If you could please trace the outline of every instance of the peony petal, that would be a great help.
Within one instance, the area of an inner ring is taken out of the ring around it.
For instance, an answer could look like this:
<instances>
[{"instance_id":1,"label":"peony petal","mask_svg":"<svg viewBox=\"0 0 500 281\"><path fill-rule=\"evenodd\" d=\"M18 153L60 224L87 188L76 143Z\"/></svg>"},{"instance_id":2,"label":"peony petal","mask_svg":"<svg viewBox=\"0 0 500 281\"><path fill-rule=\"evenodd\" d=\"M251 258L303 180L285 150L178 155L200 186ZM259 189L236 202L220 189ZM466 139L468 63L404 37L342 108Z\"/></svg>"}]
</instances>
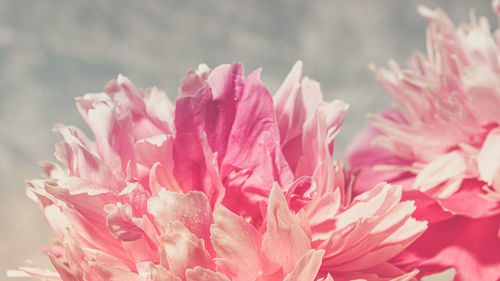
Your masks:
<instances>
[{"instance_id":1,"label":"peony petal","mask_svg":"<svg viewBox=\"0 0 500 281\"><path fill-rule=\"evenodd\" d=\"M220 273L211 271L211 270L199 267L195 267L194 269L190 269L186 271L186 280L189 281L230 281L230 279Z\"/></svg>"},{"instance_id":2,"label":"peony petal","mask_svg":"<svg viewBox=\"0 0 500 281\"><path fill-rule=\"evenodd\" d=\"M245 281L255 281L258 277L258 273L261 269L260 254L261 237L254 227L243 219L223 207L218 207L214 213L214 223L211 227L211 240L218 257L217 262L226 275L232 278L232 280Z\"/></svg>"},{"instance_id":3,"label":"peony petal","mask_svg":"<svg viewBox=\"0 0 500 281\"><path fill-rule=\"evenodd\" d=\"M148 182L149 188L153 195L157 196L161 188L166 188L167 190L179 192L181 190L176 180L173 172L174 168L173 157L173 146L174 140L171 135L160 135L149 138L136 141L135 147L138 163L146 168L149 174L143 176L148 178Z\"/></svg>"},{"instance_id":4,"label":"peony petal","mask_svg":"<svg viewBox=\"0 0 500 281\"><path fill-rule=\"evenodd\" d=\"M77 105L81 115L86 122L91 128L96 138L96 147L100 157L111 169L125 171L128 162L134 160L133 145L134 140L131 131L131 116L119 116L118 110L108 95L101 93L99 94L87 94L82 97L77 99Z\"/></svg>"},{"instance_id":5,"label":"peony petal","mask_svg":"<svg viewBox=\"0 0 500 281\"><path fill-rule=\"evenodd\" d=\"M147 204L148 212L152 214L162 234L167 234L169 223L177 221L182 223L188 230L199 238L204 239L206 243L209 243L210 227L213 221L212 214L206 195L197 191L192 191L186 194L177 193L164 190L160 190L159 197L151 197Z\"/></svg>"},{"instance_id":6,"label":"peony petal","mask_svg":"<svg viewBox=\"0 0 500 281\"><path fill-rule=\"evenodd\" d=\"M418 274L418 270L414 270L410 272L406 272L388 263L382 263L376 267L368 269L365 273L364 271L359 272L351 273L353 272L339 273L335 274L335 281L345 281L358 280L381 281L417 281L416 276Z\"/></svg>"},{"instance_id":7,"label":"peony petal","mask_svg":"<svg viewBox=\"0 0 500 281\"><path fill-rule=\"evenodd\" d=\"M412 165L385 148L373 145L373 141L383 133L370 124L365 126L350 144L346 150L345 155L347 162L351 165L351 170L355 178L354 183L354 193L359 194L368 190L380 182L386 181L395 184L401 184L404 188L411 187L407 181L413 182L413 175L397 170L380 170L374 169L374 166L381 164L400 166ZM382 111L381 115L386 114Z\"/></svg>"},{"instance_id":8,"label":"peony petal","mask_svg":"<svg viewBox=\"0 0 500 281\"><path fill-rule=\"evenodd\" d=\"M473 179L467 179L469 180L464 180L459 190L451 197L439 199L438 202L444 211L448 212L454 215L461 215L473 218L478 218L492 215L497 213L500 209L500 202L485 198L480 192L478 195L478 190L480 190L484 183Z\"/></svg>"},{"instance_id":9,"label":"peony petal","mask_svg":"<svg viewBox=\"0 0 500 281\"><path fill-rule=\"evenodd\" d=\"M454 151L444 155L434 160L423 167L423 168L415 178L414 187L419 189L425 192L434 187L439 185L447 180L452 179L458 177L462 177L466 172L467 168L467 164L465 159L463 155L458 152Z\"/></svg>"},{"instance_id":10,"label":"peony petal","mask_svg":"<svg viewBox=\"0 0 500 281\"><path fill-rule=\"evenodd\" d=\"M293 175L280 149L279 131L277 127L273 108L272 97L260 81L260 70L251 73L245 80L241 94L237 96L238 104L246 106L238 106L233 125L228 140L228 148L221 166L221 174L223 178L228 177L234 172L247 171L247 176L236 177L228 182L224 205L233 210L239 210L242 206L241 199L248 200L252 204L265 201L274 182L286 186L292 182Z\"/></svg>"},{"instance_id":11,"label":"peony petal","mask_svg":"<svg viewBox=\"0 0 500 281\"><path fill-rule=\"evenodd\" d=\"M310 244L310 240L302 228L289 209L282 191L279 186L275 184L269 197L269 203L267 213L267 231L263 238L262 247L262 251L268 262L266 272L275 270L273 269L281 267L284 273L288 273L292 271L293 267L306 251L311 248Z\"/></svg>"},{"instance_id":12,"label":"peony petal","mask_svg":"<svg viewBox=\"0 0 500 281\"><path fill-rule=\"evenodd\" d=\"M155 239L154 227L145 216L141 220L132 218L132 208L128 205L121 205L119 202L116 206L110 205L106 206L106 211L109 213L106 219L108 228L111 233L117 240L121 241L123 246L129 255L136 263L146 261L159 262L157 241ZM140 226L146 226L150 229L144 229Z\"/></svg>"},{"instance_id":13,"label":"peony petal","mask_svg":"<svg viewBox=\"0 0 500 281\"><path fill-rule=\"evenodd\" d=\"M60 134L64 141L56 145L56 151L55 155L58 160L65 164L68 168L71 176L78 177L95 185L95 187L101 187L116 192L120 190L124 185L109 166L107 165L98 157L89 150L90 148L84 146L85 143L80 141L76 134L77 132L72 130L71 127L65 127L59 126L55 130Z\"/></svg>"},{"instance_id":14,"label":"peony petal","mask_svg":"<svg viewBox=\"0 0 500 281\"><path fill-rule=\"evenodd\" d=\"M301 61L297 61L290 72L285 79L273 98L274 100L277 123L279 128L281 144L283 152L292 170L295 170L299 158L302 154L302 143L303 125L314 113L317 108L323 101L321 89L318 82L306 78L302 78L302 72L303 66Z\"/></svg>"},{"instance_id":15,"label":"peony petal","mask_svg":"<svg viewBox=\"0 0 500 281\"><path fill-rule=\"evenodd\" d=\"M479 178L484 181L489 185L493 185L493 189L500 191L500 186L495 185L500 183L500 129L497 128L490 131L483 144L478 154L477 159L477 163L480 176Z\"/></svg>"},{"instance_id":16,"label":"peony petal","mask_svg":"<svg viewBox=\"0 0 500 281\"><path fill-rule=\"evenodd\" d=\"M68 277L61 277L62 273L61 275L57 272L45 269L40 268L35 266L25 266L27 267L22 267L17 270L7 270L6 275L11 278L20 277L32 277L41 279L45 281L57 281L64 280L62 281L71 280L69 276Z\"/></svg>"},{"instance_id":17,"label":"peony petal","mask_svg":"<svg viewBox=\"0 0 500 281\"><path fill-rule=\"evenodd\" d=\"M208 85L201 90L194 96L188 96L177 100L176 105L175 117L176 137L174 145L174 150L175 170L176 176L181 186L194 187L202 187L203 178L204 164L202 148L200 142L200 137L203 131L206 133L209 144L218 155L219 163L224 156L227 148L228 138L234 118L236 109L235 107L239 93L241 91L242 83L243 70L240 64L220 66L214 70L207 81ZM200 173L203 177L199 178Z\"/></svg>"},{"instance_id":18,"label":"peony petal","mask_svg":"<svg viewBox=\"0 0 500 281\"><path fill-rule=\"evenodd\" d=\"M145 106L145 113L157 127L165 133L169 134L173 132L173 126L174 106L172 102L164 92L154 87L140 92ZM149 134L153 136L154 132L151 132Z\"/></svg>"},{"instance_id":19,"label":"peony petal","mask_svg":"<svg viewBox=\"0 0 500 281\"><path fill-rule=\"evenodd\" d=\"M94 262L91 267L100 275L103 280L116 281L146 281L146 278L140 276L136 273L125 270L100 263Z\"/></svg>"},{"instance_id":20,"label":"peony petal","mask_svg":"<svg viewBox=\"0 0 500 281\"><path fill-rule=\"evenodd\" d=\"M196 266L200 266L206 268L214 268L213 262L211 257L205 246L204 240L199 238L188 230L180 221L173 221L168 223L168 232L162 235L162 250L164 251L170 270L183 279L185 271Z\"/></svg>"},{"instance_id":21,"label":"peony petal","mask_svg":"<svg viewBox=\"0 0 500 281\"><path fill-rule=\"evenodd\" d=\"M292 272L291 272L285 277L284 281L311 281L315 280L319 269L321 264L321 260L324 253L324 251L320 250L308 250L298 261L295 266ZM329 280L328 278L325 280Z\"/></svg>"},{"instance_id":22,"label":"peony petal","mask_svg":"<svg viewBox=\"0 0 500 281\"><path fill-rule=\"evenodd\" d=\"M212 70L205 64L200 64L196 70L189 70L185 76L181 79L180 86L178 90L178 97L194 96L198 90L204 86L206 81L208 77Z\"/></svg>"},{"instance_id":23,"label":"peony petal","mask_svg":"<svg viewBox=\"0 0 500 281\"><path fill-rule=\"evenodd\" d=\"M404 252L393 260L404 268L411 268L418 267L422 275L426 275L444 270L451 267L455 268L457 272L454 280L458 281L469 280L494 280L498 279L500 270L500 243L498 235L498 224L500 217L498 215L485 218L474 219L458 216L452 218L438 223L432 224L422 237L415 242Z\"/></svg>"}]
</instances>

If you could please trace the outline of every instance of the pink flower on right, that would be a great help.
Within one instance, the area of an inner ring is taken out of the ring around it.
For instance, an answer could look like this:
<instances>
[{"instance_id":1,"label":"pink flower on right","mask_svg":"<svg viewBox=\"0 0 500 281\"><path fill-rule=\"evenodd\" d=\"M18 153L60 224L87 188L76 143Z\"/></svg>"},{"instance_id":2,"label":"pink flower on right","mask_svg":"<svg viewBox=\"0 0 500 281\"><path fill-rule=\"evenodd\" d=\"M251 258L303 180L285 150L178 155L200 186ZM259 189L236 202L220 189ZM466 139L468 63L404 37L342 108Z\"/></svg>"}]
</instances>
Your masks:
<instances>
[{"instance_id":1,"label":"pink flower on right","mask_svg":"<svg viewBox=\"0 0 500 281\"><path fill-rule=\"evenodd\" d=\"M472 12L470 22L456 27L442 10L419 7L419 13L429 21L427 32L427 54L415 53L409 62L408 68L403 70L394 62L390 60L388 69L372 67L377 78L394 99L396 105L371 117L371 122L353 141L347 151L347 160L356 179L354 186L355 193L361 193L381 181L402 185L404 189L403 198L416 201L417 206L416 217L430 221L429 229L409 248L392 261L405 268L419 267L422 276L452 267L456 270L455 280L500 280L500 44L500 31L491 33L488 21L485 17L476 18ZM500 18L500 1L493 1L492 7Z\"/></svg>"}]
</instances>

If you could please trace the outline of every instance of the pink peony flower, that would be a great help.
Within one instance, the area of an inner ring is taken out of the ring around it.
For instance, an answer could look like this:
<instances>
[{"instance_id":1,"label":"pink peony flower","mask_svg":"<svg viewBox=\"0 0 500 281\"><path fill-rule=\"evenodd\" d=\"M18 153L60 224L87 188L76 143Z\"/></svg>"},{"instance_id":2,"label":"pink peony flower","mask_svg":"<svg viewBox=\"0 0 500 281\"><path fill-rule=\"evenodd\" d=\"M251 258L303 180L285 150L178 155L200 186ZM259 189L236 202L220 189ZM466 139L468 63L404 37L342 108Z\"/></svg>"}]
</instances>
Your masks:
<instances>
[{"instance_id":1,"label":"pink peony flower","mask_svg":"<svg viewBox=\"0 0 500 281\"><path fill-rule=\"evenodd\" d=\"M477 19L471 12L471 23L456 28L443 11L420 7L419 11L429 22L427 33L427 55L416 53L410 61L408 69L402 70L391 60L388 69L373 68L377 78L396 101L398 105L371 117L371 125L364 130L350 146L347 158L357 178L355 190L360 193L382 179L394 184L402 184L405 189L404 198L416 200L417 204L416 217L432 222L428 232L400 257L398 262L412 268L418 265L424 272L434 272L453 266L458 271L455 280L497 280L500 276L500 241L498 235L500 211L500 94L499 33L491 34L486 18ZM494 0L495 11L499 12L499 2Z\"/></svg>"},{"instance_id":2,"label":"pink peony flower","mask_svg":"<svg viewBox=\"0 0 500 281\"><path fill-rule=\"evenodd\" d=\"M387 262L419 237L427 227L426 223L413 219L414 206L412 202L401 202L401 188L382 183L353 200L340 163L333 161L333 140L343 121L347 107L342 101L324 102L318 82L302 77L302 65L298 62L273 98L259 80L260 69L244 78L242 64L223 65L211 70L203 65L182 79L175 107L163 92L156 89L138 90L122 75L107 85L106 93L88 94L76 100L79 110L94 133L95 141L89 139L76 127L57 125L55 130L64 141L56 145L56 156L67 168L50 163L41 163L47 178L29 181L28 194L40 204L46 218L56 235L57 241L45 251L58 273L30 267L10 272L11 276L28 275L48 280L234 280L301 280L347 280L363 278L367 280L412 280L418 271L405 272Z\"/></svg>"}]
</instances>

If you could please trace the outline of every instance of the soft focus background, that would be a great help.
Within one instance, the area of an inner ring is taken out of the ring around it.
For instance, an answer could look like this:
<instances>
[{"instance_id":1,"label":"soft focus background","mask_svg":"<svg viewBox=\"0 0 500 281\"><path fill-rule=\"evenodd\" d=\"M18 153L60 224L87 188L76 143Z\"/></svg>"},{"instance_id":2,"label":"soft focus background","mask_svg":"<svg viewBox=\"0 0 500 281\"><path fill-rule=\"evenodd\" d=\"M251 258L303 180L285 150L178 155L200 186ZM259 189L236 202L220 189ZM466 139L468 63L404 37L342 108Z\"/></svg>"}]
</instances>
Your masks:
<instances>
[{"instance_id":1,"label":"soft focus background","mask_svg":"<svg viewBox=\"0 0 500 281\"><path fill-rule=\"evenodd\" d=\"M340 98L351 104L345 125L337 140L337 151L342 151L348 142L366 121L366 114L388 105L390 100L366 66L371 62L384 66L390 57L403 65L414 50L424 50L426 21L415 12L418 4L444 8L455 22L467 20L470 8L474 7L478 15L486 15L496 30L497 23L488 0L410 1L393 0L383 1L305 1L283 0L240 1L60 1L0 0L0 270L0 280L6 279L5 271L23 264L26 259L48 266L47 260L38 249L50 242L53 237L36 205L24 196L24 180L39 177L40 173L36 163L43 159L53 160L54 145L58 140L50 130L56 122L84 126L74 105L74 98L88 92L101 92L106 82L121 73L127 76L139 87L159 86L173 98L176 94L179 80L187 70L203 62L212 67L218 64L242 61L248 73L258 67L263 67L262 79L273 93L298 58L304 61L306 75L320 81L327 99Z\"/></svg>"}]
</instances>

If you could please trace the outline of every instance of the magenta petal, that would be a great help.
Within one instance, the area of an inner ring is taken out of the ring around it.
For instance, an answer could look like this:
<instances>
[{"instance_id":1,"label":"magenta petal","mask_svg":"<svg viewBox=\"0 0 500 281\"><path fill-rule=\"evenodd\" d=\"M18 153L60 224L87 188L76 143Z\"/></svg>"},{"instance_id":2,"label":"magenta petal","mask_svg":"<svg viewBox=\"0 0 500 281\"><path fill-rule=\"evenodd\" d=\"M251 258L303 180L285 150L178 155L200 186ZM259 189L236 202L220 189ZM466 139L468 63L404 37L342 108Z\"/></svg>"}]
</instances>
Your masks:
<instances>
[{"instance_id":1,"label":"magenta petal","mask_svg":"<svg viewBox=\"0 0 500 281\"><path fill-rule=\"evenodd\" d=\"M464 215L473 218L478 218L499 213L500 209L500 202L485 198L483 194L477 193L484 185L484 183L473 179L471 180L465 180L458 191L451 197L440 199L438 200L443 209L453 214Z\"/></svg>"},{"instance_id":2,"label":"magenta petal","mask_svg":"<svg viewBox=\"0 0 500 281\"><path fill-rule=\"evenodd\" d=\"M447 220L431 225L421 238L414 243L404 252L394 259L396 263L407 268L413 268L418 267L423 275L438 272L453 266L457 271L455 281L476 280L489 280L493 281L498 279L500 270L500 239L498 235L500 216L496 215L491 217L476 219L472 219L460 216L456 216Z\"/></svg>"},{"instance_id":3,"label":"magenta petal","mask_svg":"<svg viewBox=\"0 0 500 281\"><path fill-rule=\"evenodd\" d=\"M175 120L176 131L174 147L175 174L180 185L187 188L202 189L207 168L205 164L204 155L200 141L201 137L205 135L212 150L218 154L218 163L214 163L219 166L226 152L228 139L235 114L235 95L241 88L243 72L241 64L227 65L217 67L209 77L208 86L199 91L195 96L190 96L179 99L176 103Z\"/></svg>"},{"instance_id":4,"label":"magenta petal","mask_svg":"<svg viewBox=\"0 0 500 281\"><path fill-rule=\"evenodd\" d=\"M294 178L279 148L279 135L274 115L272 98L267 90L260 82L258 72L253 73L243 81L243 67L239 64L218 66L207 79L207 86L199 90L196 95L179 99L176 104L176 132L174 150L175 167L174 171L179 184L188 188L203 189L208 194L212 194L209 190L214 183L207 164L219 166L220 175L226 188L225 205L232 210L238 212L247 204L255 206L266 199L274 181L288 184ZM205 137L209 147L218 156L213 163L201 142ZM246 215L260 217L259 210L248 212L251 208L246 208Z\"/></svg>"},{"instance_id":5,"label":"magenta petal","mask_svg":"<svg viewBox=\"0 0 500 281\"><path fill-rule=\"evenodd\" d=\"M240 191L244 198L253 204L266 200L274 182L286 186L293 181L293 175L280 149L279 134L274 115L272 98L268 91L261 83L259 77L260 71L253 71L245 81L245 85L240 97L237 97L238 103L246 106L238 106L232 129L229 136L227 153L222 163L221 174L228 179L227 186L228 190L225 202L229 208L240 208L241 204L238 199ZM243 173L238 177L232 177L232 173Z\"/></svg>"}]
</instances>

